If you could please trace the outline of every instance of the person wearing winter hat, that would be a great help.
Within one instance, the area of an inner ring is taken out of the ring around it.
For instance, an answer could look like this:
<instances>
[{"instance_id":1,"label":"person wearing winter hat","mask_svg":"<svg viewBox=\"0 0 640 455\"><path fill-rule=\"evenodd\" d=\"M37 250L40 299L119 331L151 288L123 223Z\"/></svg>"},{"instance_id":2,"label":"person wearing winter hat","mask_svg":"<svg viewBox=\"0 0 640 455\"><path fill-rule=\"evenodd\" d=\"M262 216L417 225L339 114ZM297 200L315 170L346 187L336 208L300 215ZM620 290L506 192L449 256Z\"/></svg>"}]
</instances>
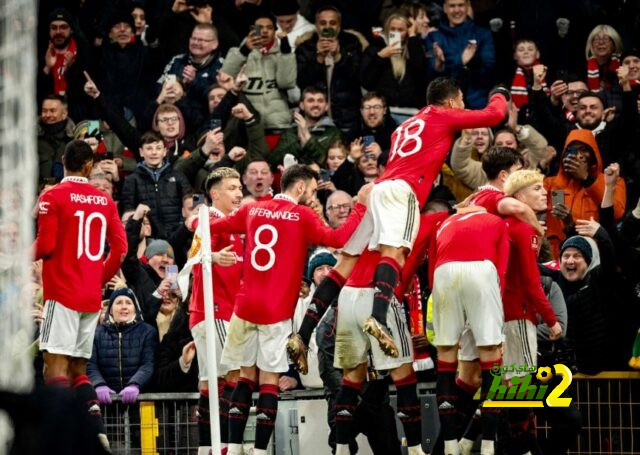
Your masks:
<instances>
[{"instance_id":1,"label":"person wearing winter hat","mask_svg":"<svg viewBox=\"0 0 640 455\"><path fill-rule=\"evenodd\" d=\"M151 380L154 367L155 351L158 343L156 330L142 320L137 298L130 288L121 288L112 291L107 316L104 322L98 326L94 340L92 356L87 367L88 376L96 389L98 400L103 404L111 403L113 395L117 393L121 397L123 404L132 404L136 402L140 392ZM136 420L137 412L130 412L130 418Z\"/></svg>"},{"instance_id":2,"label":"person wearing winter hat","mask_svg":"<svg viewBox=\"0 0 640 455\"><path fill-rule=\"evenodd\" d=\"M616 294L611 284L615 282L616 266L612 241L607 232L598 222L592 220L576 220L575 229L578 235L570 237L562 244L559 270L542 269L543 274L551 276L560 286L566 302L568 318L566 337L568 346L575 351L577 371L586 374L595 374L600 371L615 368L616 358L613 351L615 315L619 310L615 307L616 301L610 297Z\"/></svg>"},{"instance_id":3,"label":"person wearing winter hat","mask_svg":"<svg viewBox=\"0 0 640 455\"><path fill-rule=\"evenodd\" d=\"M276 17L277 27L277 33L279 37L282 34L286 35L291 48L295 51L296 42L299 37L303 35L314 31L315 27L303 16L299 12L300 8L297 0L281 0L273 4L272 13Z\"/></svg>"},{"instance_id":4,"label":"person wearing winter hat","mask_svg":"<svg viewBox=\"0 0 640 455\"><path fill-rule=\"evenodd\" d=\"M310 305L313 305L312 298L313 292L319 284L326 276L336 263L337 259L330 251L324 248L317 248L311 255L309 259L304 279L309 285L309 293L304 297L299 297L293 319L293 328L294 332L298 331L306 312ZM308 369L308 374L300 375L299 382L306 388L319 388L323 387L323 382L320 376L318 361L318 347L314 330L310 340L308 350L309 350L308 357L309 362ZM286 381L287 388L295 388L298 384L298 379L295 374L287 375L287 379L281 379L281 382Z\"/></svg>"},{"instance_id":5,"label":"person wearing winter hat","mask_svg":"<svg viewBox=\"0 0 640 455\"><path fill-rule=\"evenodd\" d=\"M37 84L38 100L42 100L46 96L52 94L67 97L70 110L70 117L77 121L87 117L86 100L82 91L82 85L84 81L83 70L87 69L87 64L91 50L85 39L81 36L77 36L75 32L77 20L69 11L63 8L56 8L48 15L48 27L49 41L45 51L39 57L39 67Z\"/></svg>"}]
</instances>

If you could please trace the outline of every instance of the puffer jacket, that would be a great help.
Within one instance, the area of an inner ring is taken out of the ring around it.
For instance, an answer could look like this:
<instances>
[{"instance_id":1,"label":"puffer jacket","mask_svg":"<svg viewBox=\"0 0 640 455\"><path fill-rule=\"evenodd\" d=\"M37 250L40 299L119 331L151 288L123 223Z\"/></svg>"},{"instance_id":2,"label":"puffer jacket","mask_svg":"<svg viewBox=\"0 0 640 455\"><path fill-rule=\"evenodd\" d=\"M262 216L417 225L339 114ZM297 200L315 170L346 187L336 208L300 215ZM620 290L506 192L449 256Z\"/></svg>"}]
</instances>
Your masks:
<instances>
[{"instance_id":1,"label":"puffer jacket","mask_svg":"<svg viewBox=\"0 0 640 455\"><path fill-rule=\"evenodd\" d=\"M317 62L316 53L318 37L317 32L304 35L296 42L297 78L297 85L302 90L310 86L316 86L329 93L331 112L331 117L339 128L346 130L353 128L357 125L361 98L361 91L360 72L363 49L367 47L368 43L354 32L348 31L341 31L338 36L340 48L340 59L335 63L332 74L330 88L328 83L326 66Z\"/></svg>"},{"instance_id":2,"label":"puffer jacket","mask_svg":"<svg viewBox=\"0 0 640 455\"><path fill-rule=\"evenodd\" d=\"M490 31L477 25L470 19L465 20L461 25L451 28L446 17L438 25L438 30L428 34L425 40L425 46L429 55L428 68L431 78L444 75L458 80L465 95L465 103L469 109L477 109L486 106L488 99L488 93L494 82L494 74L496 63L495 49L492 36ZM474 57L464 66L461 60L461 55L470 40L476 40L478 46ZM435 69L435 61L433 49L434 42L438 43L445 55L444 70L440 72Z\"/></svg>"},{"instance_id":3,"label":"puffer jacket","mask_svg":"<svg viewBox=\"0 0 640 455\"><path fill-rule=\"evenodd\" d=\"M191 187L186 177L181 172L173 170L167 162L155 172L149 168L143 163L139 163L135 171L125 179L120 202L123 211L133 210L142 202L150 207L149 217L152 227L154 238L168 239L180 226L183 220L182 213L182 202L184 196L191 191Z\"/></svg>"},{"instance_id":4,"label":"puffer jacket","mask_svg":"<svg viewBox=\"0 0 640 455\"><path fill-rule=\"evenodd\" d=\"M135 301L136 317L131 323L115 323L109 315L103 323L98 326L94 339L92 356L87 365L87 373L94 387L106 385L117 393L128 385L137 384L142 391L150 382L153 374L158 335L150 325L142 321L137 301ZM108 315L111 311L111 304L108 309Z\"/></svg>"},{"instance_id":5,"label":"puffer jacket","mask_svg":"<svg viewBox=\"0 0 640 455\"><path fill-rule=\"evenodd\" d=\"M43 124L42 122L38 121L38 134L37 141L39 180L50 177L54 177L59 180L63 178L63 172L62 157L66 144L73 139L74 122L69 117L67 119L52 125Z\"/></svg>"},{"instance_id":6,"label":"puffer jacket","mask_svg":"<svg viewBox=\"0 0 640 455\"><path fill-rule=\"evenodd\" d=\"M245 71L249 81L243 90L254 107L261 115L264 128L269 129L283 129L290 127L291 115L288 106L286 90L294 88L296 84L296 64L295 55L291 52L283 53L279 42L275 43L268 53L262 54L259 49L255 49L245 54L249 50L243 42L241 47L230 48L221 70L235 78L245 64Z\"/></svg>"},{"instance_id":7,"label":"puffer jacket","mask_svg":"<svg viewBox=\"0 0 640 455\"><path fill-rule=\"evenodd\" d=\"M570 209L574 221L579 219L588 220L592 217L597 221L599 220L599 208L603 198L605 189L605 182L600 151L592 132L584 129L579 129L570 131L565 142L565 149L571 142L578 141L584 143L592 149L595 156L596 162L589 171L590 176L585 183L574 178L565 172L561 162L559 173L555 176L544 178L544 186L548 194L547 227L546 236L549 240L555 257L558 257L560 245L566 237L563 222L552 215L552 190L564 190L565 205ZM624 215L626 200L626 187L623 179L619 177L615 187L614 202L614 219L619 221Z\"/></svg>"}]
</instances>

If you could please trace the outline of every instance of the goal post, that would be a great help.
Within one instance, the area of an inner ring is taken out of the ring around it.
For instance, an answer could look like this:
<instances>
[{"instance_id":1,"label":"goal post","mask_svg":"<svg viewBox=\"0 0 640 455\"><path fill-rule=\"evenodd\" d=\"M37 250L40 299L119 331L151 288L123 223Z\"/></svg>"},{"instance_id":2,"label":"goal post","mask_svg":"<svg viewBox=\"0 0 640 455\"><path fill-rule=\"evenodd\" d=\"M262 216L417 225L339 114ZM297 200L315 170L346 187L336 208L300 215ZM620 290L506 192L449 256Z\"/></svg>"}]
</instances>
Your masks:
<instances>
[{"instance_id":1,"label":"goal post","mask_svg":"<svg viewBox=\"0 0 640 455\"><path fill-rule=\"evenodd\" d=\"M36 2L32 0L3 0L0 10L0 390L23 393L30 391L33 385L33 343L35 335L32 314L33 296L30 247L34 237L34 221L30 214L33 207L36 182L36 122L37 116L35 95L36 63ZM0 412L0 453L4 453L12 434L6 415Z\"/></svg>"}]
</instances>

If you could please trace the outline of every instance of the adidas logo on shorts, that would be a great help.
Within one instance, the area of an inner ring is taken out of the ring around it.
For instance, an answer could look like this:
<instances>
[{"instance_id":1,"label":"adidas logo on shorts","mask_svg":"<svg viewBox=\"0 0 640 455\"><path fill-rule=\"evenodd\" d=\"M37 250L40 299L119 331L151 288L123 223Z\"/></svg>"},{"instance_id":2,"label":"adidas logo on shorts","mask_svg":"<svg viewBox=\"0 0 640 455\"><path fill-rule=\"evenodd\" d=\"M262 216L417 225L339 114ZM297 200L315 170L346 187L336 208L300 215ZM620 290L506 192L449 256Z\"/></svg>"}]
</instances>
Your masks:
<instances>
[{"instance_id":1,"label":"adidas logo on shorts","mask_svg":"<svg viewBox=\"0 0 640 455\"><path fill-rule=\"evenodd\" d=\"M335 415L339 416L343 416L348 417L352 416L352 413L349 411L345 409L342 410Z\"/></svg>"},{"instance_id":2,"label":"adidas logo on shorts","mask_svg":"<svg viewBox=\"0 0 640 455\"><path fill-rule=\"evenodd\" d=\"M441 405L440 403L439 409L443 410L446 409L453 409L454 407L452 404L447 401L444 401Z\"/></svg>"},{"instance_id":3,"label":"adidas logo on shorts","mask_svg":"<svg viewBox=\"0 0 640 455\"><path fill-rule=\"evenodd\" d=\"M264 413L259 413L261 414L256 415L256 420L270 420L268 416Z\"/></svg>"},{"instance_id":4,"label":"adidas logo on shorts","mask_svg":"<svg viewBox=\"0 0 640 455\"><path fill-rule=\"evenodd\" d=\"M243 413L236 407L233 407L229 409L228 413L230 414L234 414L238 415Z\"/></svg>"},{"instance_id":5,"label":"adidas logo on shorts","mask_svg":"<svg viewBox=\"0 0 640 455\"><path fill-rule=\"evenodd\" d=\"M399 412L396 414L399 419L410 417L408 416L402 412Z\"/></svg>"}]
</instances>

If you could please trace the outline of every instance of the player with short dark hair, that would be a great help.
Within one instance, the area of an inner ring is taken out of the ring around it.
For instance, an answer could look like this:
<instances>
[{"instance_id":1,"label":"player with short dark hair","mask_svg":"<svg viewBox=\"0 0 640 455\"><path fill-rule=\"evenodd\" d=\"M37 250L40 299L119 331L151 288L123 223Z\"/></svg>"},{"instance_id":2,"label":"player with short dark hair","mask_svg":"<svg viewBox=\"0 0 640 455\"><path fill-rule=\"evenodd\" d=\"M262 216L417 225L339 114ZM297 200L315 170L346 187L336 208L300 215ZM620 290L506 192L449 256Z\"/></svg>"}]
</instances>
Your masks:
<instances>
[{"instance_id":1,"label":"player with short dark hair","mask_svg":"<svg viewBox=\"0 0 640 455\"><path fill-rule=\"evenodd\" d=\"M64 387L72 386L85 404L95 424L102 443L108 448L108 442L102 424L96 392L86 374L86 364L91 355L93 340L101 308L101 292L103 285L111 279L120 266L127 250L126 236L115 204L112 199L87 182L93 166L93 153L89 145L78 139L67 144L63 157L65 176L62 182L43 194L38 201L38 232L34 247L36 260L43 259L43 273L44 313L39 340L40 348L44 353L44 375L46 384ZM105 247L108 243L109 253L105 260Z\"/></svg>"},{"instance_id":2,"label":"player with short dark hair","mask_svg":"<svg viewBox=\"0 0 640 455\"><path fill-rule=\"evenodd\" d=\"M291 330L291 320L297 303L299 288L290 284L301 282L308 246L321 244L337 248L342 246L356 228L365 210L363 203L356 205L349 219L339 228L334 230L324 224L309 207L303 206L314 200L317 187L317 174L305 165L293 165L282 176L282 192L271 200L246 204L233 214L210 222L211 232L218 235L225 233L245 234L245 251L243 263L243 280L235 301L234 313L231 317L227 339L221 358L223 364L240 366L240 377L231 397L229 412L229 455L242 454L243 435L251 404L251 395L258 383L260 393L257 405L257 424L254 455L265 454L274 426L277 411L279 375L288 370L286 343ZM366 201L368 187L359 193L359 202ZM186 226L198 223L189 219Z\"/></svg>"},{"instance_id":3,"label":"player with short dark hair","mask_svg":"<svg viewBox=\"0 0 640 455\"><path fill-rule=\"evenodd\" d=\"M337 265L318 287L314 295L315 307L310 306L298 334L293 335L288 346L293 361L299 367L305 364L306 348L311 332L330 303L337 296L342 285L354 266L358 256L366 248L380 250L381 258L375 273L374 279L376 290L372 314L365 325L366 330L378 339L387 354L397 353L397 348L387 334L386 321L387 308L399 278L401 268L412 247L419 228L419 211L426 201L436 177L440 172L457 132L461 129L495 125L504 120L510 95L506 88L496 88L491 92L488 106L482 110L472 111L464 110L463 94L454 80L438 77L428 85L429 100L434 103L425 107L416 115L399 126L392 135L392 145L384 174L376 180L371 194L369 208L357 230L344 248Z\"/></svg>"},{"instance_id":4,"label":"player with short dark hair","mask_svg":"<svg viewBox=\"0 0 640 455\"><path fill-rule=\"evenodd\" d=\"M196 352L198 359L200 396L196 412L199 432L199 446L206 454L211 445L209 396L209 386L211 381L219 381L217 385L222 386L219 408L222 448L228 444L228 409L229 401L239 375L239 365L229 365L221 363L221 354L223 349L234 304L234 299L239 289L242 276L242 263L238 259L243 257L243 244L239 235L224 233L213 233L211 237L213 291L215 320L216 364L217 378L210 378L207 369L207 347L206 340L204 295L202 285L202 265L198 263L193 265L193 276L191 298L189 309L189 325L196 347ZM210 173L205 183L208 199L211 203L209 209L210 220L222 219L240 207L242 200L242 186L239 173L233 168L221 167ZM188 258L196 255L201 246L201 239L195 235Z\"/></svg>"}]
</instances>

